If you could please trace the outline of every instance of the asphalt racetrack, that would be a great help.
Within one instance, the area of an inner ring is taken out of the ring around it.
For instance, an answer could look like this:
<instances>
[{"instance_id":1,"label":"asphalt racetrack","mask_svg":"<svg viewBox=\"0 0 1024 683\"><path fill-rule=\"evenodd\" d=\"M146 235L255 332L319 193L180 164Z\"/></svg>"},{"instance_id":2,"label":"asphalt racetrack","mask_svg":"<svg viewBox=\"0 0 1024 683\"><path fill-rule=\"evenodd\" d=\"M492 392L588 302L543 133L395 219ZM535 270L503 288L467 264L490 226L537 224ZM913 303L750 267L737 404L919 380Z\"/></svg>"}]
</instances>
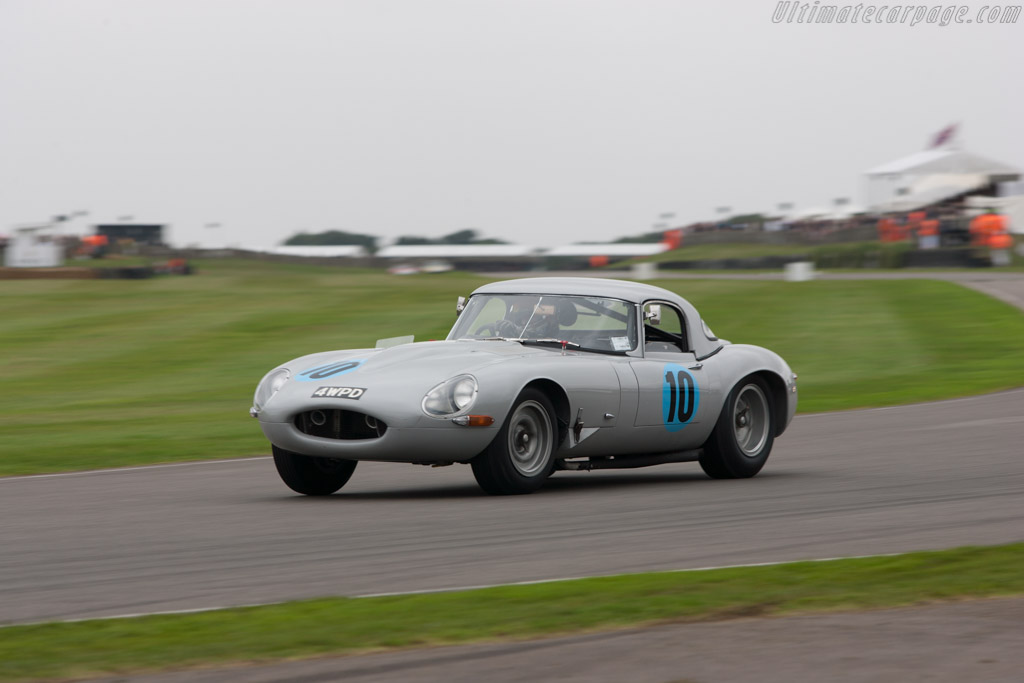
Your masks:
<instances>
[{"instance_id":1,"label":"asphalt racetrack","mask_svg":"<svg viewBox=\"0 0 1024 683\"><path fill-rule=\"evenodd\" d=\"M269 457L84 473L0 479L0 624L262 603L330 595L362 595L657 570L886 553L1021 541L1024 512L1024 389L930 404L797 417L757 478L719 482L705 477L696 464L669 465L640 470L556 474L538 494L488 498L480 492L467 465L435 469L415 465L360 463L347 487L329 499L298 496L283 486Z\"/></svg>"}]
</instances>

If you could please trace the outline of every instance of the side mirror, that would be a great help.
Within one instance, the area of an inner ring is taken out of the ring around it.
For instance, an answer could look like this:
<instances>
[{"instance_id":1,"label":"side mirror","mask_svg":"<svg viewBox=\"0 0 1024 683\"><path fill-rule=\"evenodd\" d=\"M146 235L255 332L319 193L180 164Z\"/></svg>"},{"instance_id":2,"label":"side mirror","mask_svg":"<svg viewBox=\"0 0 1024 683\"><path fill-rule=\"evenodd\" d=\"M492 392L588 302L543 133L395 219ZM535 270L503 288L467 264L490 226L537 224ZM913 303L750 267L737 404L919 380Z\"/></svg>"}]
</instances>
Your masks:
<instances>
[{"instance_id":1,"label":"side mirror","mask_svg":"<svg viewBox=\"0 0 1024 683\"><path fill-rule=\"evenodd\" d=\"M661 308L659 304L651 304L648 310L644 315L645 321L653 325L659 325L661 322Z\"/></svg>"},{"instance_id":2,"label":"side mirror","mask_svg":"<svg viewBox=\"0 0 1024 683\"><path fill-rule=\"evenodd\" d=\"M463 296L459 296L457 300L456 309L456 316L460 315L463 310L464 310L466 302L466 298Z\"/></svg>"}]
</instances>

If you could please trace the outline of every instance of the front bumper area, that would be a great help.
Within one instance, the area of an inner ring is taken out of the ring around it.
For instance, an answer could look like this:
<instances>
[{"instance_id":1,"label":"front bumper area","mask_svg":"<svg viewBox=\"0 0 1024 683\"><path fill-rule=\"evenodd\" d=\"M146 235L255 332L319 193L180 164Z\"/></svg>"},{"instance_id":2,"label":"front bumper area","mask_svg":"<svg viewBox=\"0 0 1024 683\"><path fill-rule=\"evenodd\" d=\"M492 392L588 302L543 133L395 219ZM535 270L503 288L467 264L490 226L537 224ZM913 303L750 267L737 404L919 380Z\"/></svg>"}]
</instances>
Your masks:
<instances>
[{"instance_id":1,"label":"front bumper area","mask_svg":"<svg viewBox=\"0 0 1024 683\"><path fill-rule=\"evenodd\" d=\"M280 448L308 456L359 460L426 464L465 461L480 453L494 438L499 428L498 423L487 427L462 427L445 420L432 420L432 424L403 427L389 427L379 438L344 440L309 435L302 432L291 422L273 422L260 420L261 429L270 442Z\"/></svg>"}]
</instances>

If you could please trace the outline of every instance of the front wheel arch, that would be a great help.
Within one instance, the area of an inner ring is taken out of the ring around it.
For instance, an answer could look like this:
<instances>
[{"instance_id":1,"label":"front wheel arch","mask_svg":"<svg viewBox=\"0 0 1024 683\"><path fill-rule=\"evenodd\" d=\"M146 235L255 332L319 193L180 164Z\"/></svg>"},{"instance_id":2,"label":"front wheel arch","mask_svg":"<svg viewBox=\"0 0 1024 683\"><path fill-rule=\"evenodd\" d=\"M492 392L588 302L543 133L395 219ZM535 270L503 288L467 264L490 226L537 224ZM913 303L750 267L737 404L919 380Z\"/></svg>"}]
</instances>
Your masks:
<instances>
[{"instance_id":1,"label":"front wheel arch","mask_svg":"<svg viewBox=\"0 0 1024 683\"><path fill-rule=\"evenodd\" d=\"M312 496L325 496L333 494L348 482L357 464L357 461L309 456L286 450L272 445L273 459L278 472L285 484L295 492Z\"/></svg>"},{"instance_id":2,"label":"front wheel arch","mask_svg":"<svg viewBox=\"0 0 1024 683\"><path fill-rule=\"evenodd\" d=\"M554 409L557 432L555 444L556 453L565 441L569 433L571 416L569 398L563 387L553 380L541 378L528 382L520 391L530 388L534 388L542 392L551 402Z\"/></svg>"},{"instance_id":3,"label":"front wheel arch","mask_svg":"<svg viewBox=\"0 0 1024 683\"><path fill-rule=\"evenodd\" d=\"M503 495L529 493L538 489L552 472L555 464L556 436L557 432L555 410L549 397L536 387L526 387L519 393L491 444L469 462L479 486L490 495Z\"/></svg>"}]
</instances>

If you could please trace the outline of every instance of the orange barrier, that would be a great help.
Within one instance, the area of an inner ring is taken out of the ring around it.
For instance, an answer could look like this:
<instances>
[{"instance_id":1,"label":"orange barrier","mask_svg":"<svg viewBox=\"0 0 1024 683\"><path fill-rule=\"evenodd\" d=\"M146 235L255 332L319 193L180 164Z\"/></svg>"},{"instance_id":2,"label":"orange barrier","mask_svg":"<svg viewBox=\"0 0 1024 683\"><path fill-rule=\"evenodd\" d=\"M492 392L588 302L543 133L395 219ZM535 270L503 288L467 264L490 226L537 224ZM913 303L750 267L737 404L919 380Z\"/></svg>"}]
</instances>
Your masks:
<instances>
[{"instance_id":1,"label":"orange barrier","mask_svg":"<svg viewBox=\"0 0 1024 683\"><path fill-rule=\"evenodd\" d=\"M672 229L664 232L662 242L667 245L668 250L673 250L682 246L683 238L683 229Z\"/></svg>"},{"instance_id":2,"label":"orange barrier","mask_svg":"<svg viewBox=\"0 0 1024 683\"><path fill-rule=\"evenodd\" d=\"M998 250L1009 249L1013 247L1013 238L1008 234L1006 232L994 235L989 238L989 244L990 248Z\"/></svg>"},{"instance_id":3,"label":"orange barrier","mask_svg":"<svg viewBox=\"0 0 1024 683\"><path fill-rule=\"evenodd\" d=\"M909 236L909 227L906 225L902 225L890 218L883 218L879 220L877 227L879 235L879 240L883 242L898 242L907 240Z\"/></svg>"},{"instance_id":4,"label":"orange barrier","mask_svg":"<svg viewBox=\"0 0 1024 683\"><path fill-rule=\"evenodd\" d=\"M1004 249L1012 246L1013 240L1008 234L1006 217L995 213L981 214L972 219L969 225L969 232L971 236L971 243L976 246L987 246L994 249Z\"/></svg>"}]
</instances>

